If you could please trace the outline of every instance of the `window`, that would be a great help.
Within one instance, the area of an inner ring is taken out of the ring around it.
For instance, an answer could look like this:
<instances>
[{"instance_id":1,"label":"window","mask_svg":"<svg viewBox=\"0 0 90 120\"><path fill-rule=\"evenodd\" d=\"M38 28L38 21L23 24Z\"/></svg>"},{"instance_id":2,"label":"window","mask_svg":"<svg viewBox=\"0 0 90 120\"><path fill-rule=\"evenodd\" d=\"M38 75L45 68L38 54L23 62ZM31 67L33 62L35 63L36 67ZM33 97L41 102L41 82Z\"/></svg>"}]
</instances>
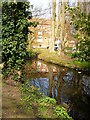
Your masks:
<instances>
[{"instance_id":1,"label":"window","mask_svg":"<svg viewBox=\"0 0 90 120\"><path fill-rule=\"evenodd\" d=\"M38 36L38 39L42 39L42 36Z\"/></svg>"},{"instance_id":2,"label":"window","mask_svg":"<svg viewBox=\"0 0 90 120\"><path fill-rule=\"evenodd\" d=\"M38 42L42 42L43 40L42 39L38 39Z\"/></svg>"},{"instance_id":3,"label":"window","mask_svg":"<svg viewBox=\"0 0 90 120\"><path fill-rule=\"evenodd\" d=\"M42 35L42 32L40 31L39 30L38 35Z\"/></svg>"}]
</instances>

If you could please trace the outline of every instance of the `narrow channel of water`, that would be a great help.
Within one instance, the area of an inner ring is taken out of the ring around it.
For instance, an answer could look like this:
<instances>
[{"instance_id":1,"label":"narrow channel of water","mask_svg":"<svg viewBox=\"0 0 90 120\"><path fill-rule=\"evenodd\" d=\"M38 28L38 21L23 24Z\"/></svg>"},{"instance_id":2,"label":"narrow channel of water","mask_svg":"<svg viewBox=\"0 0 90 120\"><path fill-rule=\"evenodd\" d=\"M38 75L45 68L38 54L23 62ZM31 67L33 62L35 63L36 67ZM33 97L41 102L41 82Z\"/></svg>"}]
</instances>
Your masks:
<instances>
[{"instance_id":1,"label":"narrow channel of water","mask_svg":"<svg viewBox=\"0 0 90 120\"><path fill-rule=\"evenodd\" d=\"M58 104L62 104L70 106L69 107L68 111L69 115L73 117L74 119L75 120L90 120L90 76L88 75L83 74L81 71L76 71L65 67L61 67L53 64L46 63L40 60L34 60L31 62L32 61L27 61L26 66L25 73L26 71L25 78L29 80L29 84L34 86L40 89L40 93L41 92L45 95L52 97L56 99Z\"/></svg>"}]
</instances>

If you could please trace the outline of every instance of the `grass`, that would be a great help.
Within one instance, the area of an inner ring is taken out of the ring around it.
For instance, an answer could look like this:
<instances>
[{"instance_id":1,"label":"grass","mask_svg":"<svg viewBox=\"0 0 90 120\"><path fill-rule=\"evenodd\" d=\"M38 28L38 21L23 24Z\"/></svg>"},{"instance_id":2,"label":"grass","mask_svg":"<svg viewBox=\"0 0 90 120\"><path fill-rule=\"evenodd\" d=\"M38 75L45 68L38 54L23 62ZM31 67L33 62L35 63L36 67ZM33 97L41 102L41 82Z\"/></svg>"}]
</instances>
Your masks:
<instances>
[{"instance_id":1,"label":"grass","mask_svg":"<svg viewBox=\"0 0 90 120\"><path fill-rule=\"evenodd\" d=\"M81 62L75 59L76 58L71 58L71 54L67 55L62 55L64 54L58 55L58 52L56 51L52 53L48 52L50 51L46 49L34 49L34 53L35 51L38 55L39 53L38 58L47 62L53 63L58 65L67 67L71 68L75 69L73 68L78 68L83 70L88 69L90 68L90 63L88 62L84 62L86 61Z\"/></svg>"},{"instance_id":2,"label":"grass","mask_svg":"<svg viewBox=\"0 0 90 120\"><path fill-rule=\"evenodd\" d=\"M35 51L39 54L38 57L38 58L46 61L46 62L57 63L55 64L60 64L60 65L64 63L65 59L63 57L63 62L62 60L60 56L59 56L57 52L54 52L50 53L49 50L43 49L36 49Z\"/></svg>"},{"instance_id":3,"label":"grass","mask_svg":"<svg viewBox=\"0 0 90 120\"><path fill-rule=\"evenodd\" d=\"M72 64L75 64L75 66L78 66L76 67L86 70L84 69L89 70L90 66L90 62L82 61L83 62L76 60L72 62L74 63Z\"/></svg>"}]
</instances>

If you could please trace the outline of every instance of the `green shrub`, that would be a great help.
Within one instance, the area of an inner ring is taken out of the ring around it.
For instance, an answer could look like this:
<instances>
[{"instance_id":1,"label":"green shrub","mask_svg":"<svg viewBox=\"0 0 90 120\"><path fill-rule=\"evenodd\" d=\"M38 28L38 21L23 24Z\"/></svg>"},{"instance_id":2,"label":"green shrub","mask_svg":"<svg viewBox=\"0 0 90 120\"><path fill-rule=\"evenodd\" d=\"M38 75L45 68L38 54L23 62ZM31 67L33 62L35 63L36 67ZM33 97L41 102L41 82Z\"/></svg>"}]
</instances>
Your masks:
<instances>
[{"instance_id":1,"label":"green shrub","mask_svg":"<svg viewBox=\"0 0 90 120\"><path fill-rule=\"evenodd\" d=\"M27 52L27 56L30 58L36 57L37 56L37 52L36 54L31 48L31 50Z\"/></svg>"},{"instance_id":2,"label":"green shrub","mask_svg":"<svg viewBox=\"0 0 90 120\"><path fill-rule=\"evenodd\" d=\"M56 115L61 119L59 120L72 120L72 119L67 113L66 109L64 107L58 106L57 106L54 111L55 111Z\"/></svg>"},{"instance_id":3,"label":"green shrub","mask_svg":"<svg viewBox=\"0 0 90 120\"><path fill-rule=\"evenodd\" d=\"M64 119L68 120L72 120L71 116L70 118L65 108L62 107L57 105L56 102L57 101L53 98L49 98L51 97L46 96L41 93L38 92L38 88L37 90L34 86L29 86L28 83L27 81L27 83L22 85L20 89L21 90L22 98L22 103L25 107L26 108L29 110L31 109L31 106L32 108L34 104L35 108L37 108L37 116L41 118L48 118L52 117L56 118L60 118L60 120L64 120Z\"/></svg>"}]
</instances>

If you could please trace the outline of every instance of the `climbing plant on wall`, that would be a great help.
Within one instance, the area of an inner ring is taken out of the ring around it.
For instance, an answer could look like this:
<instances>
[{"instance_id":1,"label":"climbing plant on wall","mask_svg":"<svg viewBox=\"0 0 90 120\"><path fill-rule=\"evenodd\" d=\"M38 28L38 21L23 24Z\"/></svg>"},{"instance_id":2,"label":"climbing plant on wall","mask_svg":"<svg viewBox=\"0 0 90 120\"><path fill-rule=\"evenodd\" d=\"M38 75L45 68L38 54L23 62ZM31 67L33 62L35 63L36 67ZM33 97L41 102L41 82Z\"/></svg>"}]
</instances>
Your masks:
<instances>
[{"instance_id":1,"label":"climbing plant on wall","mask_svg":"<svg viewBox=\"0 0 90 120\"><path fill-rule=\"evenodd\" d=\"M28 22L28 17L31 18L31 12L29 11L30 3L25 1L26 2L3 2L2 5L2 47L2 61L4 62L4 66L3 71L4 77L5 77L10 74L10 75L14 75L14 73L17 77L16 78L21 76L22 72L24 68L25 61L26 55L27 40L28 30L28 26L34 25L36 23Z\"/></svg>"}]
</instances>

